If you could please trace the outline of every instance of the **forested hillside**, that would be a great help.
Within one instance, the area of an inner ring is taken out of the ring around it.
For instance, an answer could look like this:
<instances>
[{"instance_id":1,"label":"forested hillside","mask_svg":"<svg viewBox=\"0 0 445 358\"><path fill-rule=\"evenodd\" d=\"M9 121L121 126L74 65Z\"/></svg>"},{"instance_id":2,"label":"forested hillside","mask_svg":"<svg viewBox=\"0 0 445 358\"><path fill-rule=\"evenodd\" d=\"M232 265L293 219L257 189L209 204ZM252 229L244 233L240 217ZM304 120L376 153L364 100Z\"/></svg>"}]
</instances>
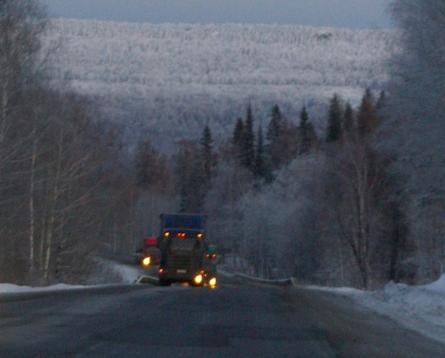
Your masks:
<instances>
[{"instance_id":1,"label":"forested hillside","mask_svg":"<svg viewBox=\"0 0 445 358\"><path fill-rule=\"evenodd\" d=\"M160 138L184 136L198 130L202 124L210 121L216 133L226 132L249 101L258 119L265 119L265 113L276 103L296 123L301 106L304 102L311 114L320 114L332 93L337 93L357 104L364 87L381 89L387 78L386 61L393 46L394 33L389 31L355 30L294 26L245 25L171 25L131 24L95 21L59 20L53 22L50 34L46 39L61 41L60 52L51 72L52 79L69 79L78 92L94 96L109 118L137 129L148 129L151 134L161 134ZM319 129L322 124L317 118L314 125Z\"/></svg>"},{"instance_id":2,"label":"forested hillside","mask_svg":"<svg viewBox=\"0 0 445 358\"><path fill-rule=\"evenodd\" d=\"M98 278L96 256L112 251L116 254L130 254L146 235L157 235L160 212L206 212L209 216L209 240L219 246L222 254L229 253L238 259L239 269L265 278L294 276L299 282L375 288L389 281L415 283L436 279L445 272L444 207L444 47L443 41L444 5L439 1L394 1L394 17L401 26L393 47L390 32L321 29L286 26L221 25L215 26L136 25L81 21L56 21L49 24L39 6L26 0L10 0L0 4L0 282L82 282Z\"/></svg>"}]
</instances>

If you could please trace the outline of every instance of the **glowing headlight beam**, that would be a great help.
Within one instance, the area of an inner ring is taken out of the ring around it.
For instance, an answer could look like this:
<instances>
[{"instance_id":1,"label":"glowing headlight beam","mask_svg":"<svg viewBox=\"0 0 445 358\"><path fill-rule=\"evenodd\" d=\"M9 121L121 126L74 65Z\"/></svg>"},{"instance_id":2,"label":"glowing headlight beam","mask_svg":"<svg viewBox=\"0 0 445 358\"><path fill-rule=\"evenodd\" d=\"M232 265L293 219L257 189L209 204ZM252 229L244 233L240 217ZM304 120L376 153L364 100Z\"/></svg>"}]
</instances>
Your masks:
<instances>
[{"instance_id":1,"label":"glowing headlight beam","mask_svg":"<svg viewBox=\"0 0 445 358\"><path fill-rule=\"evenodd\" d=\"M214 277L210 279L209 282L210 287L214 288L215 286L216 288L217 281L215 277Z\"/></svg>"},{"instance_id":2,"label":"glowing headlight beam","mask_svg":"<svg viewBox=\"0 0 445 358\"><path fill-rule=\"evenodd\" d=\"M200 285L203 281L203 275L199 274L195 276L194 279L194 283L198 285Z\"/></svg>"}]
</instances>

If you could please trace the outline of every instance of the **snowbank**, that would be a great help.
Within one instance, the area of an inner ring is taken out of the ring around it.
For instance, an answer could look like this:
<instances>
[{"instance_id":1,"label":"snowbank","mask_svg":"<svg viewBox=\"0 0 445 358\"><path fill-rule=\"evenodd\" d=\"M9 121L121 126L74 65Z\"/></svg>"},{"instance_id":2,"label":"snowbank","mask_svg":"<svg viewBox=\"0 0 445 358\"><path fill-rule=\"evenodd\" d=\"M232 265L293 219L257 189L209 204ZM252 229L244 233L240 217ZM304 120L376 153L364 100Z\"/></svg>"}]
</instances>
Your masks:
<instances>
[{"instance_id":1,"label":"snowbank","mask_svg":"<svg viewBox=\"0 0 445 358\"><path fill-rule=\"evenodd\" d=\"M441 293L445 295L445 273L444 275L436 281L430 284L424 286L420 286L426 288L427 290L434 291Z\"/></svg>"},{"instance_id":2,"label":"snowbank","mask_svg":"<svg viewBox=\"0 0 445 358\"><path fill-rule=\"evenodd\" d=\"M19 293L39 292L54 291L60 290L77 289L83 289L88 286L77 285L59 284L50 286L40 287L21 286L13 284L5 283L0 283L0 294Z\"/></svg>"},{"instance_id":3,"label":"snowbank","mask_svg":"<svg viewBox=\"0 0 445 358\"><path fill-rule=\"evenodd\" d=\"M421 333L426 336L445 343L445 274L438 280L428 285L416 286L410 286L403 284L388 283L382 290L373 291L369 292L350 288L324 288L312 286L306 288L332 292L351 297L356 303L393 319L405 327Z\"/></svg>"},{"instance_id":4,"label":"snowbank","mask_svg":"<svg viewBox=\"0 0 445 358\"><path fill-rule=\"evenodd\" d=\"M94 284L132 284L136 283L139 277L143 275L152 274L154 270L141 269L138 265L124 262L128 260L121 260L119 261L112 258L96 257L97 268L96 272L92 276L90 282ZM154 272L157 273L156 268Z\"/></svg>"},{"instance_id":5,"label":"snowbank","mask_svg":"<svg viewBox=\"0 0 445 358\"><path fill-rule=\"evenodd\" d=\"M141 270L135 265L134 267L127 265L117 263L109 262L109 267L112 271L114 273L119 277L122 283L131 284L135 283L137 279L141 276Z\"/></svg>"},{"instance_id":6,"label":"snowbank","mask_svg":"<svg viewBox=\"0 0 445 358\"><path fill-rule=\"evenodd\" d=\"M102 282L103 281L93 280L92 284L84 285L72 285L61 283L49 286L39 287L22 286L8 283L0 283L0 295L23 293L34 293L52 291L66 290L85 289L103 287L119 284L134 284L141 275L141 271L137 266L131 267L133 266L118 263L106 260L101 260L102 269L112 273L114 280ZM106 278L107 274L103 272L99 273Z\"/></svg>"}]
</instances>

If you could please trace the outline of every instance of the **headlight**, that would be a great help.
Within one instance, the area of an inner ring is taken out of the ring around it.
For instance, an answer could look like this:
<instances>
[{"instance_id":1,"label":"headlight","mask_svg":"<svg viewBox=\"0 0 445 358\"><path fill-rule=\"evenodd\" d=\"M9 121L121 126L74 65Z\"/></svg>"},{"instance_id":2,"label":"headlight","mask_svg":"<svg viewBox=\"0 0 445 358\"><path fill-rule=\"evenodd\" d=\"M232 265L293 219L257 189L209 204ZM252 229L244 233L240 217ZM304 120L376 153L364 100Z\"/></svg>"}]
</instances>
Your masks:
<instances>
[{"instance_id":1,"label":"headlight","mask_svg":"<svg viewBox=\"0 0 445 358\"><path fill-rule=\"evenodd\" d=\"M151 257L145 257L142 262L143 266L147 266L146 267L150 265L151 263Z\"/></svg>"},{"instance_id":2,"label":"headlight","mask_svg":"<svg viewBox=\"0 0 445 358\"><path fill-rule=\"evenodd\" d=\"M203 275L199 274L195 276L194 279L194 283L198 285L202 283L203 281Z\"/></svg>"},{"instance_id":3,"label":"headlight","mask_svg":"<svg viewBox=\"0 0 445 358\"><path fill-rule=\"evenodd\" d=\"M216 287L217 281L215 277L214 277L209 280L209 284L212 288Z\"/></svg>"}]
</instances>

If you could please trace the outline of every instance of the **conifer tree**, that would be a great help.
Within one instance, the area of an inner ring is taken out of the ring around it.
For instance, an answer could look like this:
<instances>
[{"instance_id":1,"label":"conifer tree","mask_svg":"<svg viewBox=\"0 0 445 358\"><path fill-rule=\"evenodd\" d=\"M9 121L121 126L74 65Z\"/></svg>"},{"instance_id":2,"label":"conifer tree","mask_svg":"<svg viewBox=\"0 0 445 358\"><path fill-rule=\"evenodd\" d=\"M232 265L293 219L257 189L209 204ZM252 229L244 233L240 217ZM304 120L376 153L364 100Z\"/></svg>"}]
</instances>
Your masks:
<instances>
[{"instance_id":1,"label":"conifer tree","mask_svg":"<svg viewBox=\"0 0 445 358\"><path fill-rule=\"evenodd\" d=\"M338 141L341 137L342 133L342 125L341 120L342 122L343 112L341 102L339 97L336 93L331 100L330 103L328 115L328 124L326 140L328 142L334 142Z\"/></svg>"},{"instance_id":2,"label":"conifer tree","mask_svg":"<svg viewBox=\"0 0 445 358\"><path fill-rule=\"evenodd\" d=\"M182 200L183 197L186 203L188 199L188 205L183 205L183 207L188 206L188 211L199 212L202 210L205 198L210 189L215 167L216 167L216 156L213 147L213 141L211 131L208 125L206 125L203 130L201 138L199 142L199 146L196 150L194 157L189 159L192 170L188 177L183 179L188 182L187 183L186 191L180 192Z\"/></svg>"},{"instance_id":3,"label":"conifer tree","mask_svg":"<svg viewBox=\"0 0 445 358\"><path fill-rule=\"evenodd\" d=\"M200 184L203 179L203 175L201 167L200 154L199 149L193 141L184 141L179 143L180 147L175 159L175 168L177 191L180 198L180 212L198 212L201 210L203 202L202 193L202 187Z\"/></svg>"},{"instance_id":4,"label":"conifer tree","mask_svg":"<svg viewBox=\"0 0 445 358\"><path fill-rule=\"evenodd\" d=\"M257 142L255 160L255 177L262 177L264 170L264 156L263 137L262 126L260 125L258 129Z\"/></svg>"},{"instance_id":5,"label":"conifer tree","mask_svg":"<svg viewBox=\"0 0 445 358\"><path fill-rule=\"evenodd\" d=\"M210 129L208 125L206 125L203 131L202 137L200 142L201 146L201 165L205 182L209 184L211 180L213 175L213 171L216 165L216 160L213 148L213 141Z\"/></svg>"},{"instance_id":6,"label":"conifer tree","mask_svg":"<svg viewBox=\"0 0 445 358\"><path fill-rule=\"evenodd\" d=\"M375 102L374 97L369 87L365 92L360 105L357 116L357 123L359 134L363 137L367 135L371 132L377 127L379 123L379 119L377 111L375 106Z\"/></svg>"},{"instance_id":7,"label":"conifer tree","mask_svg":"<svg viewBox=\"0 0 445 358\"><path fill-rule=\"evenodd\" d=\"M351 133L354 127L354 111L350 103L348 102L345 107L345 109L343 121L343 128L346 133Z\"/></svg>"},{"instance_id":8,"label":"conifer tree","mask_svg":"<svg viewBox=\"0 0 445 358\"><path fill-rule=\"evenodd\" d=\"M244 131L244 124L242 118L238 118L236 122L235 127L233 133L232 140L232 144L236 146L240 146L242 142Z\"/></svg>"},{"instance_id":9,"label":"conifer tree","mask_svg":"<svg viewBox=\"0 0 445 358\"><path fill-rule=\"evenodd\" d=\"M283 122L283 118L281 112L281 111L278 105L276 105L272 108L271 119L268 127L267 134L267 138L270 143L275 143L277 142L281 132Z\"/></svg>"},{"instance_id":10,"label":"conifer tree","mask_svg":"<svg viewBox=\"0 0 445 358\"><path fill-rule=\"evenodd\" d=\"M278 106L274 106L271 113L271 118L268 127L266 136L268 141L267 145L265 149L271 165L274 170L281 168L285 164L289 163L296 156L298 147L297 128L294 124L287 121L282 114Z\"/></svg>"},{"instance_id":11,"label":"conifer tree","mask_svg":"<svg viewBox=\"0 0 445 358\"><path fill-rule=\"evenodd\" d=\"M176 177L178 189L179 197L179 212L183 213L191 211L191 194L189 190L190 185L189 180L189 173L187 159L188 153L184 152L180 152L176 158Z\"/></svg>"},{"instance_id":12,"label":"conifer tree","mask_svg":"<svg viewBox=\"0 0 445 358\"><path fill-rule=\"evenodd\" d=\"M264 146L264 137L263 133L262 126L259 126L257 140L256 152L255 161L255 170L254 174L256 179L264 180L265 183L270 183L273 179L272 173Z\"/></svg>"},{"instance_id":13,"label":"conifer tree","mask_svg":"<svg viewBox=\"0 0 445 358\"><path fill-rule=\"evenodd\" d=\"M137 146L135 154L135 159L136 181L136 185L142 188L146 189L151 185L150 166L151 168L153 158L152 153L152 149L150 143L147 141L140 141Z\"/></svg>"},{"instance_id":14,"label":"conifer tree","mask_svg":"<svg viewBox=\"0 0 445 358\"><path fill-rule=\"evenodd\" d=\"M245 122L244 134L242 137L242 142L241 161L244 166L252 172L254 172L255 160L255 148L254 144L255 138L253 130L253 117L251 105L249 105L247 109L246 121Z\"/></svg>"},{"instance_id":15,"label":"conifer tree","mask_svg":"<svg viewBox=\"0 0 445 358\"><path fill-rule=\"evenodd\" d=\"M379 95L379 97L376 103L376 108L378 112L382 111L385 107L387 103L386 92L383 90L382 90Z\"/></svg>"},{"instance_id":16,"label":"conifer tree","mask_svg":"<svg viewBox=\"0 0 445 358\"><path fill-rule=\"evenodd\" d=\"M310 151L312 146L316 139L315 131L312 125L309 120L309 116L304 105L300 114L300 123L298 128L299 140L299 147L298 154L301 155L306 154Z\"/></svg>"}]
</instances>

